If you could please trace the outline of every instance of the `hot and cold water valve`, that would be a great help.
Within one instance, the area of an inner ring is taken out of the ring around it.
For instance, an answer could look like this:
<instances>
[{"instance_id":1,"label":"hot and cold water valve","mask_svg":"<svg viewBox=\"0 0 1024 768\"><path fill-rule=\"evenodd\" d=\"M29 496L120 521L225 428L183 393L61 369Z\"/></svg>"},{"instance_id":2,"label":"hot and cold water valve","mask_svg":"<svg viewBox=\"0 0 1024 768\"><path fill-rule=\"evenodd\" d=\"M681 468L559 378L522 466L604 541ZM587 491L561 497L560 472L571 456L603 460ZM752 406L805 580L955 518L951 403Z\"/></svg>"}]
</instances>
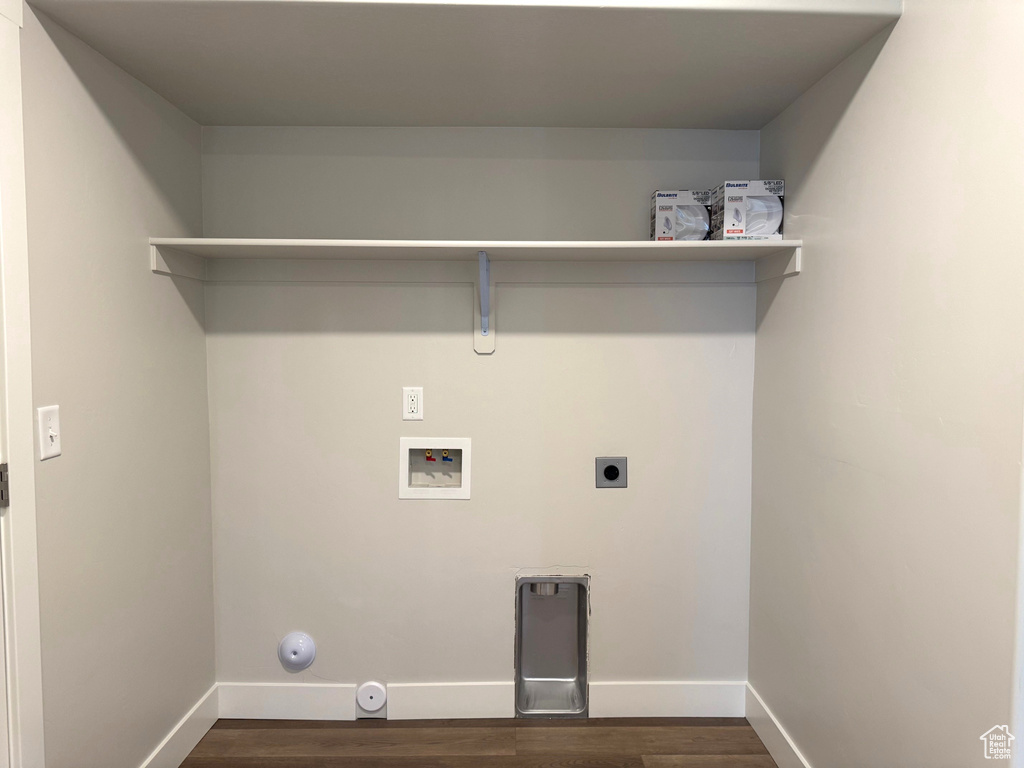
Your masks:
<instances>
[{"instance_id":1,"label":"hot and cold water valve","mask_svg":"<svg viewBox=\"0 0 1024 768\"><path fill-rule=\"evenodd\" d=\"M399 499L470 499L471 442L470 438L423 438L401 437L400 442L399 473ZM627 457L599 457L595 459L595 482L597 488L628 488Z\"/></svg>"},{"instance_id":2,"label":"hot and cold water valve","mask_svg":"<svg viewBox=\"0 0 1024 768\"><path fill-rule=\"evenodd\" d=\"M399 499L470 499L471 462L471 440L467 438L423 438L401 437L400 442L399 473Z\"/></svg>"}]
</instances>

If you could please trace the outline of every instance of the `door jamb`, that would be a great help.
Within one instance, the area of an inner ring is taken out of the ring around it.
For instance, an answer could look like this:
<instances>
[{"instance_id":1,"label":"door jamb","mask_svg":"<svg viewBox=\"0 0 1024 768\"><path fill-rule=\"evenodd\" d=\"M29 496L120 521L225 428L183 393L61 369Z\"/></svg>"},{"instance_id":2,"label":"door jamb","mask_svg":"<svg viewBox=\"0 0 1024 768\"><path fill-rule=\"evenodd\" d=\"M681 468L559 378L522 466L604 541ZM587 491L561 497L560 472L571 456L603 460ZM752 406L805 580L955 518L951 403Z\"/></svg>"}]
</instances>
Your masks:
<instances>
[{"instance_id":1,"label":"door jamb","mask_svg":"<svg viewBox=\"0 0 1024 768\"><path fill-rule=\"evenodd\" d=\"M4 632L8 694L8 722L11 768L44 768L42 688L36 517L34 446L26 191L22 102L20 19L10 19L8 1L0 9L0 126L0 193L3 197L0 227L0 331L3 335L3 361L0 373L6 378L5 399L6 426L0 438L0 445L11 471L11 504L0 517L0 539L2 545Z\"/></svg>"}]
</instances>

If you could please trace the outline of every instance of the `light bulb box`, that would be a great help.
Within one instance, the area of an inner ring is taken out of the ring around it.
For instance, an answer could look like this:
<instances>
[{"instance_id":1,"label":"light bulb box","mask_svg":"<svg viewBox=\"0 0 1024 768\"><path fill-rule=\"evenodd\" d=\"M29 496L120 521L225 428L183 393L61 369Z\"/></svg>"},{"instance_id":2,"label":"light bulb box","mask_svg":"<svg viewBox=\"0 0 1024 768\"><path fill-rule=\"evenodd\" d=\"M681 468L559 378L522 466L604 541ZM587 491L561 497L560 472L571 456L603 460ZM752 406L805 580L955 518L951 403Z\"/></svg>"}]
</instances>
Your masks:
<instances>
[{"instance_id":1,"label":"light bulb box","mask_svg":"<svg viewBox=\"0 0 1024 768\"><path fill-rule=\"evenodd\" d=\"M723 182L711 191L711 240L783 240L785 184L783 180L735 180Z\"/></svg>"},{"instance_id":2,"label":"light bulb box","mask_svg":"<svg viewBox=\"0 0 1024 768\"><path fill-rule=\"evenodd\" d=\"M705 209L706 219L710 223L711 211L711 190L680 190L674 191L656 190L651 197L650 239L660 241L673 241L677 239L703 240L708 238L708 231L701 237L686 236L679 224L677 217L677 209L689 206L700 206Z\"/></svg>"}]
</instances>

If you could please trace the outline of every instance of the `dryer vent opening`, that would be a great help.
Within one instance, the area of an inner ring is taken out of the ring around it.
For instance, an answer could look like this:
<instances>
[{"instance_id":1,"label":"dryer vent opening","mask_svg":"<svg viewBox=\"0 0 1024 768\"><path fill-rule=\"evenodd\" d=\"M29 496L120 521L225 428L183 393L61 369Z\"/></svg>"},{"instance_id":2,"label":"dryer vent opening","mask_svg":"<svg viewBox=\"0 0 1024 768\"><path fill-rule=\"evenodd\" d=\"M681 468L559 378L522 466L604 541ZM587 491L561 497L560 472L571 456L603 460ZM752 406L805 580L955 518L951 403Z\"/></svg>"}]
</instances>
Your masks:
<instances>
[{"instance_id":1,"label":"dryer vent opening","mask_svg":"<svg viewBox=\"0 0 1024 768\"><path fill-rule=\"evenodd\" d=\"M518 717L586 717L588 705L588 577L539 576L518 579L516 595L516 709Z\"/></svg>"}]
</instances>

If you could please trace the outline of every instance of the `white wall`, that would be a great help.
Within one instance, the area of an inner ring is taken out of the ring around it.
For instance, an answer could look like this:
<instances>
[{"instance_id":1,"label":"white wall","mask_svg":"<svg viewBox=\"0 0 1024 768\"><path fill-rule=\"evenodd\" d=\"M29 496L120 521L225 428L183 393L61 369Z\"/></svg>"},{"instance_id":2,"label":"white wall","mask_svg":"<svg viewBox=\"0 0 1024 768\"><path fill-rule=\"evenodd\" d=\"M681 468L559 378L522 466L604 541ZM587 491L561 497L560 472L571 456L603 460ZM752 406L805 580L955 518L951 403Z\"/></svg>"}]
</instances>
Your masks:
<instances>
[{"instance_id":1,"label":"white wall","mask_svg":"<svg viewBox=\"0 0 1024 768\"><path fill-rule=\"evenodd\" d=\"M805 240L804 272L797 279L759 286L755 395L750 654L750 682L815 768L890 766L941 768L985 764L979 736L994 725L1010 722L1024 371L1024 272L1016 214L1003 218L1023 193L1020 30L1024 29L1024 5L1003 0L907 0L905 13L888 40L878 39L835 70L762 131L762 173L787 178L788 232Z\"/></svg>"},{"instance_id":2,"label":"white wall","mask_svg":"<svg viewBox=\"0 0 1024 768\"><path fill-rule=\"evenodd\" d=\"M46 764L51 768L135 768L214 682L212 581L206 369L202 286L150 274L146 238L152 234L198 235L201 229L199 127L162 99L46 19L27 9L22 39L34 383L36 405L60 403L64 456L36 465Z\"/></svg>"},{"instance_id":3,"label":"white wall","mask_svg":"<svg viewBox=\"0 0 1024 768\"><path fill-rule=\"evenodd\" d=\"M513 581L516 569L557 565L581 567L593 575L591 671L596 680L745 680L749 493L749 441L754 313L753 286L500 286L498 348L493 357L477 357L472 348L472 286L244 285L209 286L208 317L218 616L218 675L224 681L288 681L274 654L277 639L296 628L308 631L320 642L317 663L304 680L421 682L512 679ZM473 498L469 501L398 501L398 444L400 435L473 438ZM630 458L628 491L595 490L593 457L624 454ZM400 421L401 386L423 385L427 416L421 424Z\"/></svg>"},{"instance_id":4,"label":"white wall","mask_svg":"<svg viewBox=\"0 0 1024 768\"><path fill-rule=\"evenodd\" d=\"M746 178L757 172L758 132L746 131L488 128L232 128L203 128L204 234L211 237L295 237L449 239L647 239L649 235L649 199L655 189L695 189L711 187L725 178Z\"/></svg>"},{"instance_id":5,"label":"white wall","mask_svg":"<svg viewBox=\"0 0 1024 768\"><path fill-rule=\"evenodd\" d=\"M207 309L218 629L218 676L225 681L443 682L512 680L516 569L573 566L593 574L591 667L593 680L746 680L750 443L755 296L753 285L498 285L497 352L479 357L472 350L473 291L468 284L236 283L208 284ZM757 134L643 131L206 129L204 191L207 235L385 237L394 221L402 237L646 237L649 193L655 188L756 173ZM473 499L467 501L398 501L398 444L400 435L471 437L473 441ZM284 672L273 653L278 639L295 628L310 632L320 644L315 666L298 677ZM593 459L601 455L629 456L629 490L595 490ZM401 386L425 387L425 422L401 422ZM479 223L489 193L512 215L495 223ZM384 193L401 189L415 191L390 207ZM577 184L582 206L567 196Z\"/></svg>"}]
</instances>

